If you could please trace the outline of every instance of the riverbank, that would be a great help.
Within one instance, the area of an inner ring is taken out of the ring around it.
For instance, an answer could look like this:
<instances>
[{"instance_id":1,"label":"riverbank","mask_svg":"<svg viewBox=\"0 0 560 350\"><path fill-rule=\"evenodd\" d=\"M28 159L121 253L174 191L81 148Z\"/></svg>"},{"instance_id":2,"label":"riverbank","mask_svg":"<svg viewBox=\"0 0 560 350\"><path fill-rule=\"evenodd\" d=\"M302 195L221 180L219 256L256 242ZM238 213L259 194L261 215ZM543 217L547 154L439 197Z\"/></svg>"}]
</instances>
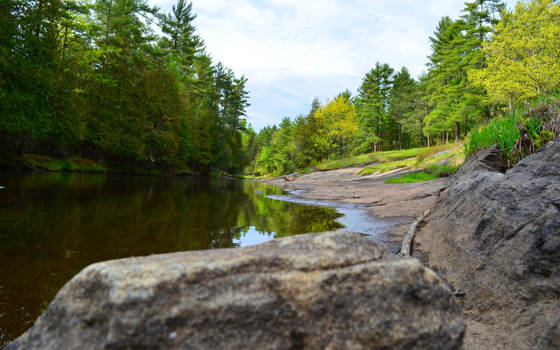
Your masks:
<instances>
[{"instance_id":1,"label":"riverbank","mask_svg":"<svg viewBox=\"0 0 560 350\"><path fill-rule=\"evenodd\" d=\"M436 203L440 194L448 185L448 178L440 178L435 180L421 182L388 184L384 183L385 179L401 176L409 171L401 169L382 174L373 174L365 176L360 176L361 167L350 167L348 168L317 172L312 172L286 181L284 177L275 178L266 181L305 199L318 201L357 204L363 205L368 212L377 219L397 222L387 233L387 247L391 252L396 253L398 246L411 223L428 208L432 208Z\"/></svg>"},{"instance_id":2,"label":"riverbank","mask_svg":"<svg viewBox=\"0 0 560 350\"><path fill-rule=\"evenodd\" d=\"M11 171L46 172L71 173L82 173L103 174L107 173L118 174L152 175L169 176L195 176L199 174L187 168L177 168L159 169L139 166L131 164L125 165L114 165L102 164L92 159L74 156L66 158L54 158L49 156L34 154L24 154L23 156L0 159L0 170L4 169ZM211 177L218 177L223 176L220 174L210 174Z\"/></svg>"}]
</instances>

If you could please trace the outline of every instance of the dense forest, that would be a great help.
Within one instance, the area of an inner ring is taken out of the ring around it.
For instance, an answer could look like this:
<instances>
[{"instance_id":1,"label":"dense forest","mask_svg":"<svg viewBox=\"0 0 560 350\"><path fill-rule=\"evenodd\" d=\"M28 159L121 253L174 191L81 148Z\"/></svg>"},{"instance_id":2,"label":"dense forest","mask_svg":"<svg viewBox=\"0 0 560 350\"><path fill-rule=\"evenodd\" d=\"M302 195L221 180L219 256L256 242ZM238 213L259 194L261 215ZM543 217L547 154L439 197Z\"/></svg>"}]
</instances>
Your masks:
<instances>
[{"instance_id":1,"label":"dense forest","mask_svg":"<svg viewBox=\"0 0 560 350\"><path fill-rule=\"evenodd\" d=\"M1 153L3 160L16 158L28 153L59 157L80 156L123 169L189 169L202 173L215 169L238 173L247 163L242 149L245 109L248 105L248 93L245 87L246 79L219 63L213 63L193 25L192 4L179 0L170 14L161 13L157 8L149 7L144 0L2 0L0 4L0 113Z\"/></svg>"},{"instance_id":2,"label":"dense forest","mask_svg":"<svg viewBox=\"0 0 560 350\"><path fill-rule=\"evenodd\" d=\"M155 169L167 172L279 174L306 168L326 160L375 151L435 145L464 138L475 126L488 122L537 98L557 94L560 86L560 5L554 0L536 0L520 2L510 11L498 0L477 0L466 2L461 16L456 19L442 17L430 38L431 48L426 72L416 78L404 67L397 69L386 63L377 63L364 77L355 94L347 90L326 101L314 99L308 112L256 132L246 123L245 114L249 96L245 79L223 65L212 61L195 29L191 3L179 0L169 14L148 6L145 0L3 0L0 4L0 153L5 164L16 164L32 154L62 159L72 157L91 159L111 170Z\"/></svg>"},{"instance_id":3,"label":"dense forest","mask_svg":"<svg viewBox=\"0 0 560 350\"><path fill-rule=\"evenodd\" d=\"M463 139L475 126L484 124L540 98L560 93L560 4L551 0L538 0L519 2L514 10L507 10L500 0L474 0L466 3L459 19L442 18L430 39L431 49L425 73L415 79L405 67L397 70L385 63L377 63L364 77L355 97L347 90L323 104L315 98L309 112L292 120L286 118L279 125L265 128L256 135L255 159L247 170L251 174L281 174L312 166L322 161L370 152L434 145Z\"/></svg>"}]
</instances>

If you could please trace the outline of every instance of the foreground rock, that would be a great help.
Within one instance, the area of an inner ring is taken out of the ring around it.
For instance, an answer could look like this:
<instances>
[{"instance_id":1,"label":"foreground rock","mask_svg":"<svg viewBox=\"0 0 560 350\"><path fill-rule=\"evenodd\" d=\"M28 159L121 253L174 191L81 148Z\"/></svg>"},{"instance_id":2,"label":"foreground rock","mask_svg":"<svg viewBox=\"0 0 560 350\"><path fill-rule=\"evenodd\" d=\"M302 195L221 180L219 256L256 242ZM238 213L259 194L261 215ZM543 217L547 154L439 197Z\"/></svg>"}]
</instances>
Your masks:
<instances>
[{"instance_id":1,"label":"foreground rock","mask_svg":"<svg viewBox=\"0 0 560 350\"><path fill-rule=\"evenodd\" d=\"M526 158L513 168L504 173L504 163L499 160L499 151L495 148L483 151L471 158L453 178L449 187L441 196L442 200L424 228L417 234L416 241L421 251L427 252L427 259L430 266L441 271L452 286L465 292L464 307L468 325L464 349L560 349L560 140L544 146L539 152Z\"/></svg>"},{"instance_id":2,"label":"foreground rock","mask_svg":"<svg viewBox=\"0 0 560 350\"><path fill-rule=\"evenodd\" d=\"M246 248L179 253L104 262L88 266L62 288L46 311L28 332L9 345L7 349L130 349L134 348L197 349L325 349L460 349L465 326L460 313L460 308L440 279L431 271L413 259L388 257L384 249L355 233L325 233L285 238Z\"/></svg>"}]
</instances>

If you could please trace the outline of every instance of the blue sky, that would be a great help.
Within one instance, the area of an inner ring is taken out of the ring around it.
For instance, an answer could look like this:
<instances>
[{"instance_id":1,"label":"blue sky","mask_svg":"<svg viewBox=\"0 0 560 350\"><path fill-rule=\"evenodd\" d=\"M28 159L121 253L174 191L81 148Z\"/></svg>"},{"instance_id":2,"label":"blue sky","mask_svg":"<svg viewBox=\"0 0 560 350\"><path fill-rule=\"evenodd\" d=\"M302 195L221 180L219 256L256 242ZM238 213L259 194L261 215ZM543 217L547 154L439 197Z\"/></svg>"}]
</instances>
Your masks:
<instances>
[{"instance_id":1,"label":"blue sky","mask_svg":"<svg viewBox=\"0 0 560 350\"><path fill-rule=\"evenodd\" d=\"M429 40L440 18L447 15L453 18L459 17L464 6L464 0L258 0L193 0L193 9L197 17L194 23L200 36L204 39L207 52L213 57L214 63L219 61L234 70L236 74L247 76L251 105L247 110L247 120L257 131L267 125L277 124L283 117L293 118L300 114L307 114L314 96L323 101L347 89L354 93L359 86L363 76L378 62L387 63L397 70L405 65L415 77L425 70L426 57L430 51ZM168 13L176 0L148 0ZM516 0L507 0L508 8L514 7Z\"/></svg>"}]
</instances>

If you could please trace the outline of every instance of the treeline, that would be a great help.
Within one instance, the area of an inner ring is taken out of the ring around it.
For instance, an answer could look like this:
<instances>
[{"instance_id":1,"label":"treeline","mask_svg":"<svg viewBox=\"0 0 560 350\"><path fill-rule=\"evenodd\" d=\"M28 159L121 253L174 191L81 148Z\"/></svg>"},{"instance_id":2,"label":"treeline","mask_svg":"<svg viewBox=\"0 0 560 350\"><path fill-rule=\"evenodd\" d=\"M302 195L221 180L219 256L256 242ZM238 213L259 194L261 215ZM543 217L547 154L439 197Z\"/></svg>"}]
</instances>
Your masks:
<instances>
[{"instance_id":1,"label":"treeline","mask_svg":"<svg viewBox=\"0 0 560 350\"><path fill-rule=\"evenodd\" d=\"M249 163L243 148L243 138L246 123L243 118L248 102L246 79L219 63L213 63L193 25L192 4L179 0L168 15L147 4L145 0L1 0L0 5L0 152L3 158L17 158L28 152L56 157L82 156L119 168L190 169L203 173L216 170L231 172L240 172Z\"/></svg>"},{"instance_id":2,"label":"treeline","mask_svg":"<svg viewBox=\"0 0 560 350\"><path fill-rule=\"evenodd\" d=\"M476 0L465 3L462 16L455 20L448 17L441 18L431 39L431 53L428 57L427 71L415 80L404 66L396 72L389 64L379 63L365 75L355 97L348 90L323 105L315 98L309 112L292 120L285 118L280 125L264 128L255 137L254 160L248 169L249 174L278 174L306 168L324 160L338 158L351 154L433 145L461 139L474 127L525 104L537 97L558 93L560 85L560 5L553 0L536 0L518 3L515 9L509 12L500 0Z\"/></svg>"}]
</instances>

